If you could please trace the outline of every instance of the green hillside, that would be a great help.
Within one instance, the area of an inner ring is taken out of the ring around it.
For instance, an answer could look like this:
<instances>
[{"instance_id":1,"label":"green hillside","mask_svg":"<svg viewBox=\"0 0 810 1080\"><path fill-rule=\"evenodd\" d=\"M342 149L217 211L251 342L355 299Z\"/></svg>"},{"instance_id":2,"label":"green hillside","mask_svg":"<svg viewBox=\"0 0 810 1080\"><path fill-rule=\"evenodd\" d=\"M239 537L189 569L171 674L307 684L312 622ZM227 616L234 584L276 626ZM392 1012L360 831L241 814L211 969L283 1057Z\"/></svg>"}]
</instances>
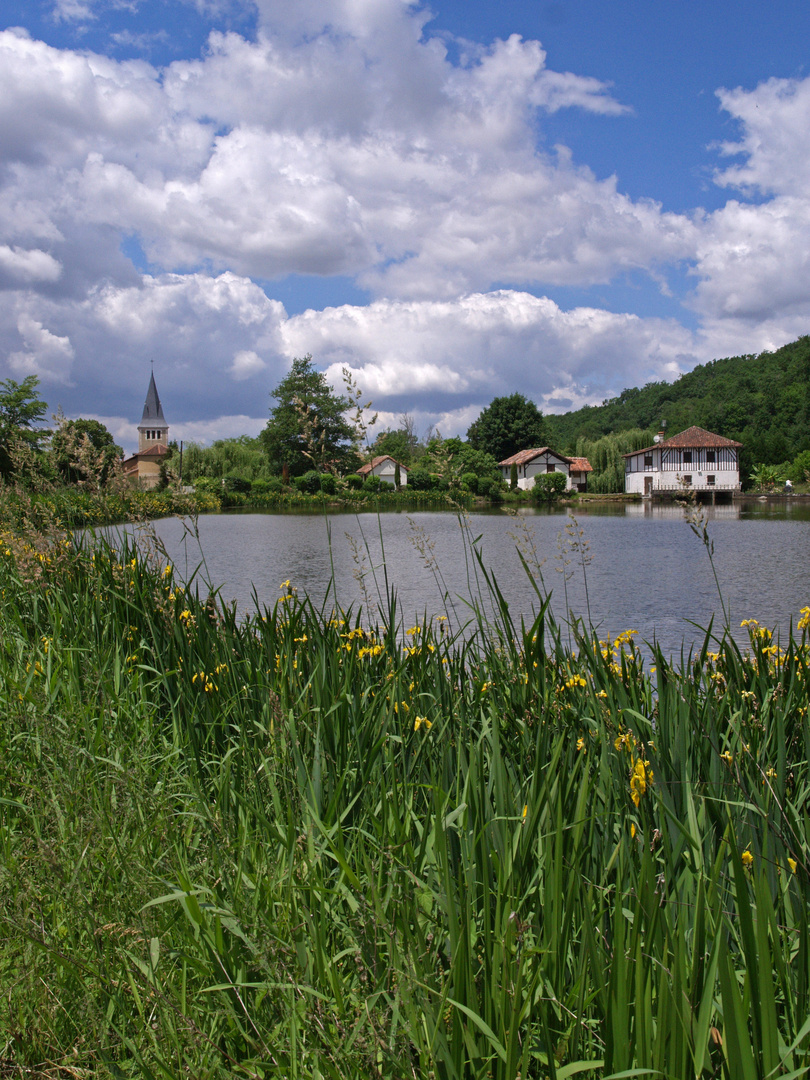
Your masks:
<instances>
[{"instance_id":1,"label":"green hillside","mask_svg":"<svg viewBox=\"0 0 810 1080\"><path fill-rule=\"evenodd\" d=\"M806 336L773 352L720 359L699 366L673 383L650 383L642 388L628 389L599 406L587 407L560 416L545 416L550 444L574 454L578 440L596 440L608 434L635 429L658 429L664 422L668 436L695 424L744 444L742 463L745 472L755 463L776 465L794 459L800 451L810 450L810 336Z\"/></svg>"}]
</instances>

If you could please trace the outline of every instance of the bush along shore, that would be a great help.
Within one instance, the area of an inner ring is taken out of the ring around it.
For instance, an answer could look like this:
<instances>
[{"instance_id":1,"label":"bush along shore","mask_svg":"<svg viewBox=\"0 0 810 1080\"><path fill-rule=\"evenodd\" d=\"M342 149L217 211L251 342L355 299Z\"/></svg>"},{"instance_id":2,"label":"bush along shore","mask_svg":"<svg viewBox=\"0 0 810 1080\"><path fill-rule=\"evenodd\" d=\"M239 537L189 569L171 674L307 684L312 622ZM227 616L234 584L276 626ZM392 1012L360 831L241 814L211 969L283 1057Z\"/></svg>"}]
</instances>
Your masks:
<instances>
[{"instance_id":1,"label":"bush along shore","mask_svg":"<svg viewBox=\"0 0 810 1080\"><path fill-rule=\"evenodd\" d=\"M273 608L245 617L182 585L160 553L73 544L5 527L0 538L0 677L4 722L0 731L0 1065L4 1076L543 1078L645 1076L747 1080L806 1075L810 1045L810 894L808 664L809 607L787 641L752 623L748 651L708 631L698 655L645 662L630 629L601 642L580 625L560 631L539 595L535 624L515 626L486 567L476 564L490 615L473 607L464 633L440 616L401 626L393 592L379 615L317 610L287 582Z\"/></svg>"}]
</instances>

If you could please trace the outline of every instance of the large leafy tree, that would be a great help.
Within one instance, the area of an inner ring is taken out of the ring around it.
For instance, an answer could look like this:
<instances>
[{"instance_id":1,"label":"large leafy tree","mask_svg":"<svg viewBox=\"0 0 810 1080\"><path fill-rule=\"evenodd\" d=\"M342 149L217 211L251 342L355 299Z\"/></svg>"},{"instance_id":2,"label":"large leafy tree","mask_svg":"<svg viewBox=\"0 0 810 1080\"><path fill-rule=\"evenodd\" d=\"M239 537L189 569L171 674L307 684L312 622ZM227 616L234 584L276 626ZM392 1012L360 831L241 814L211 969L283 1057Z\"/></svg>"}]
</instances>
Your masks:
<instances>
[{"instance_id":1,"label":"large leafy tree","mask_svg":"<svg viewBox=\"0 0 810 1080\"><path fill-rule=\"evenodd\" d=\"M26 445L32 450L38 450L40 440L50 432L35 427L45 416L47 405L40 397L38 391L39 380L33 375L27 377L20 383L10 379L0 382L0 476L7 478L14 472L14 443Z\"/></svg>"},{"instance_id":2,"label":"large leafy tree","mask_svg":"<svg viewBox=\"0 0 810 1080\"><path fill-rule=\"evenodd\" d=\"M95 473L99 483L107 483L116 463L123 457L123 450L115 443L112 435L103 423L96 420L80 418L72 420L63 420L51 439L51 462L63 479L70 484L86 480L89 468Z\"/></svg>"},{"instance_id":3,"label":"large leafy tree","mask_svg":"<svg viewBox=\"0 0 810 1080\"><path fill-rule=\"evenodd\" d=\"M278 402L271 410L268 422L260 437L273 467L294 477L314 468L324 472L342 472L355 466L354 432L344 415L350 403L331 389L324 374L315 368L311 355L293 360L290 372L270 394Z\"/></svg>"},{"instance_id":4,"label":"large leafy tree","mask_svg":"<svg viewBox=\"0 0 810 1080\"><path fill-rule=\"evenodd\" d=\"M496 398L482 412L468 430L467 439L474 448L489 454L498 462L522 450L541 447L546 444L545 426L542 415L535 404L519 392L508 396Z\"/></svg>"}]
</instances>

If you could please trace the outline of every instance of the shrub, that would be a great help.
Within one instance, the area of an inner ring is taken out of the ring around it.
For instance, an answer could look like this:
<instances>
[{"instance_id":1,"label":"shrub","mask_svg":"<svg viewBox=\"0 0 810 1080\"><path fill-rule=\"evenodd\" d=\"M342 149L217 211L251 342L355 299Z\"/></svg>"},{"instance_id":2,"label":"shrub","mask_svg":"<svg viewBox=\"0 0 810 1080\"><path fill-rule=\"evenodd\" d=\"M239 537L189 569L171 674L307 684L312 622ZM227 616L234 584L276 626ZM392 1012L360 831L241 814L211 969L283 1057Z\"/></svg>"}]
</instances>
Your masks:
<instances>
[{"instance_id":1,"label":"shrub","mask_svg":"<svg viewBox=\"0 0 810 1080\"><path fill-rule=\"evenodd\" d=\"M474 473L469 472L463 474L461 477L461 483L467 490L474 494L480 494L480 481L478 476Z\"/></svg>"},{"instance_id":2,"label":"shrub","mask_svg":"<svg viewBox=\"0 0 810 1080\"><path fill-rule=\"evenodd\" d=\"M379 476L373 475L369 475L363 483L363 491L371 493L378 493L381 489L383 485L383 481Z\"/></svg>"},{"instance_id":3,"label":"shrub","mask_svg":"<svg viewBox=\"0 0 810 1080\"><path fill-rule=\"evenodd\" d=\"M323 493L328 495L332 495L336 494L337 488L337 481L335 476L330 473L325 473L320 475L320 488Z\"/></svg>"},{"instance_id":4,"label":"shrub","mask_svg":"<svg viewBox=\"0 0 810 1080\"><path fill-rule=\"evenodd\" d=\"M311 470L294 479L293 484L299 492L306 494L318 494L321 490L321 474L315 470Z\"/></svg>"},{"instance_id":5,"label":"shrub","mask_svg":"<svg viewBox=\"0 0 810 1080\"><path fill-rule=\"evenodd\" d=\"M230 494L234 493L241 494L249 493L252 489L251 481L239 475L229 474L223 478L223 485L225 490Z\"/></svg>"},{"instance_id":6,"label":"shrub","mask_svg":"<svg viewBox=\"0 0 810 1080\"><path fill-rule=\"evenodd\" d=\"M344 478L347 485L350 490L360 490L363 485L363 479L359 474L351 473Z\"/></svg>"},{"instance_id":7,"label":"shrub","mask_svg":"<svg viewBox=\"0 0 810 1080\"><path fill-rule=\"evenodd\" d=\"M268 479L257 479L252 482L252 493L258 495L271 495L280 494L284 489L284 485L280 478L272 478Z\"/></svg>"},{"instance_id":8,"label":"shrub","mask_svg":"<svg viewBox=\"0 0 810 1080\"><path fill-rule=\"evenodd\" d=\"M565 474L561 472L554 472L536 476L532 492L535 502L552 503L565 492L567 479Z\"/></svg>"},{"instance_id":9,"label":"shrub","mask_svg":"<svg viewBox=\"0 0 810 1080\"><path fill-rule=\"evenodd\" d=\"M788 471L788 475L792 482L797 483L805 483L810 482L810 450L805 450L798 454L792 463Z\"/></svg>"},{"instance_id":10,"label":"shrub","mask_svg":"<svg viewBox=\"0 0 810 1080\"><path fill-rule=\"evenodd\" d=\"M485 476L477 478L477 495L491 499L496 491L499 496L500 483L492 477Z\"/></svg>"}]
</instances>

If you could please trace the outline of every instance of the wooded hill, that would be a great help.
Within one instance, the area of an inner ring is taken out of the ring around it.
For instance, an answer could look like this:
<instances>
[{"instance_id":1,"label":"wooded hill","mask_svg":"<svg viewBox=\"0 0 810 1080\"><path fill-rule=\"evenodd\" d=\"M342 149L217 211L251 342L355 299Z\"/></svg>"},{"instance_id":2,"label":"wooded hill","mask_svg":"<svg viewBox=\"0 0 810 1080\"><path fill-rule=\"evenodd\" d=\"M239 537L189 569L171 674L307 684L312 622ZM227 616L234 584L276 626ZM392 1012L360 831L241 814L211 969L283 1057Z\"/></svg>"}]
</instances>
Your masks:
<instances>
[{"instance_id":1,"label":"wooded hill","mask_svg":"<svg viewBox=\"0 0 810 1080\"><path fill-rule=\"evenodd\" d=\"M574 454L578 440L597 440L608 434L637 429L658 429L665 422L668 437L694 424L744 444L741 466L747 470L755 463L778 465L795 458L799 452L810 449L810 336L805 336L773 352L720 359L699 366L672 383L658 382L627 390L598 406L586 407L563 415L545 415L549 444Z\"/></svg>"}]
</instances>

